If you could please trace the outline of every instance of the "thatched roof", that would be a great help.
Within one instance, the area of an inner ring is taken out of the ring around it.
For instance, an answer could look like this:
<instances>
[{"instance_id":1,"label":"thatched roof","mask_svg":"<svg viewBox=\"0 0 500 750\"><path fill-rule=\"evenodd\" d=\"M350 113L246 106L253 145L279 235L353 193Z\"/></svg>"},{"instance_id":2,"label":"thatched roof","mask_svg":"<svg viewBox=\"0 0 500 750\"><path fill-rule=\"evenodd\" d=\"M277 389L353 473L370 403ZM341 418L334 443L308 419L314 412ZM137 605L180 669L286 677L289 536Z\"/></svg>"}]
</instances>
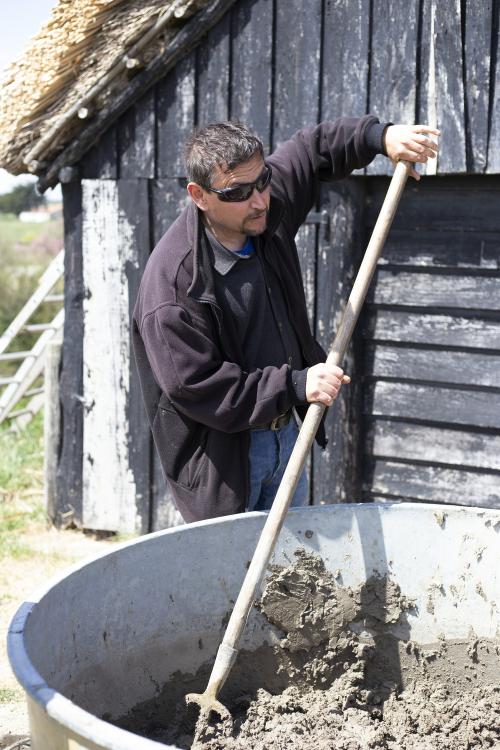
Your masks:
<instances>
[{"instance_id":1,"label":"thatched roof","mask_svg":"<svg viewBox=\"0 0 500 750\"><path fill-rule=\"evenodd\" d=\"M94 140L98 137L97 120L104 127L120 113L113 106L115 101L121 98L123 111L123 96L135 78L141 78L143 86L147 81L147 71L170 50L175 50L178 60L179 48L173 42L190 23L187 19L204 16L207 23L214 24L233 0L59 0L51 15L22 58L11 65L4 75L0 92L0 165L13 174L30 172L46 175L48 167L83 130L88 130ZM182 44L187 45L189 37L184 34Z\"/></svg>"}]
</instances>

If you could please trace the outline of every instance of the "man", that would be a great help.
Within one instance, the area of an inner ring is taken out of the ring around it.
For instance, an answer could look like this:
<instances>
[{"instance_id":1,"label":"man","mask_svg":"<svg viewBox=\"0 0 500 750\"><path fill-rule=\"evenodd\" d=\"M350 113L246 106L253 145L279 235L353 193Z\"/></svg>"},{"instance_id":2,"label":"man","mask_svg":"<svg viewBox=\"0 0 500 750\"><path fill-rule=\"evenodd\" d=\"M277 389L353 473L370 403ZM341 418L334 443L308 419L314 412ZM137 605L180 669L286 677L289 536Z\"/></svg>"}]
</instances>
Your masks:
<instances>
[{"instance_id":1,"label":"man","mask_svg":"<svg viewBox=\"0 0 500 750\"><path fill-rule=\"evenodd\" d=\"M216 123L196 132L185 147L190 202L154 249L143 276L134 314L134 349L148 416L164 472L180 512L187 521L270 507L297 435L296 414L300 420L312 401L330 406L348 379L341 369L326 362L326 355L311 334L294 237L315 202L319 179L339 179L368 164L379 152L391 158L422 162L436 155L437 147L431 136L439 133L427 126L383 125L373 116L343 118L299 131L265 160L261 141L240 123ZM308 491L305 474L301 479L291 505L307 505ZM322 425L316 439L323 448L326 442Z\"/></svg>"}]
</instances>

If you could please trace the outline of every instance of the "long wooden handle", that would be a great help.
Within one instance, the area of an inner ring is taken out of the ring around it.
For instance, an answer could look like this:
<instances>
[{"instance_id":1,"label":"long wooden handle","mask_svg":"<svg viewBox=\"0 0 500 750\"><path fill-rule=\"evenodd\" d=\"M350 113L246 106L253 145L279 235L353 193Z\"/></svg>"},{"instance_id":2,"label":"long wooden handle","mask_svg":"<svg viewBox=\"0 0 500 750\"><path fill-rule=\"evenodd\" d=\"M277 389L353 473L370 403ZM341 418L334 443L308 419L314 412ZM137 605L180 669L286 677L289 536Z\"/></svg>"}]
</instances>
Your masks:
<instances>
[{"instance_id":1,"label":"long wooden handle","mask_svg":"<svg viewBox=\"0 0 500 750\"><path fill-rule=\"evenodd\" d=\"M216 696L224 683L236 657L239 640L244 630L249 612L273 551L290 503L326 407L314 402L309 407L262 532L233 610L211 674L207 691ZM410 165L405 162L398 162L396 168L345 309L328 358L329 362L340 366L351 338L378 261L409 173Z\"/></svg>"}]
</instances>

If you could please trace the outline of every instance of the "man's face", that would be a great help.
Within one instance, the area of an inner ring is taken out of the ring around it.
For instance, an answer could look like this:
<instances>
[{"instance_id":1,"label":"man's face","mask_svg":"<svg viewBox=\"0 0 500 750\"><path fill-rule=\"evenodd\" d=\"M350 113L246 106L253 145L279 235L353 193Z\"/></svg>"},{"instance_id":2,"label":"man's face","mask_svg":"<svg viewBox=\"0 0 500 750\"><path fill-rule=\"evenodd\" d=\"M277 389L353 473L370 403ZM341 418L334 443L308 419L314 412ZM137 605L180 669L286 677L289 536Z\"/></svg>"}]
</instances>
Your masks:
<instances>
[{"instance_id":1,"label":"man's face","mask_svg":"<svg viewBox=\"0 0 500 750\"><path fill-rule=\"evenodd\" d=\"M203 211L206 223L222 243L230 247L232 240L237 243L238 239L247 236L254 236L262 234L266 228L270 197L270 188L268 185L261 194L255 188L247 201L237 202L224 202L220 200L217 194L200 188L202 195L199 201L190 189L191 195L197 204ZM218 167L212 179L211 187L218 189L225 189L239 184L254 182L261 174L265 165L261 156L257 153L249 160L231 170L225 171Z\"/></svg>"}]
</instances>

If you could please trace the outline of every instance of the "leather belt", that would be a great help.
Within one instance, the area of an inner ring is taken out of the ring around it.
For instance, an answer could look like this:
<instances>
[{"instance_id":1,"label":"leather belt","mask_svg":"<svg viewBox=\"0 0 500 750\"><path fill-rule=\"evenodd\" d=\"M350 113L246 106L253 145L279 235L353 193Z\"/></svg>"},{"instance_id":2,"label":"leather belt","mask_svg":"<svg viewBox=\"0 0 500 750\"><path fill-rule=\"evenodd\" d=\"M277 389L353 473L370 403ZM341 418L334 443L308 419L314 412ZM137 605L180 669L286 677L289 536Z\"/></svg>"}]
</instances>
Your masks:
<instances>
[{"instance_id":1,"label":"leather belt","mask_svg":"<svg viewBox=\"0 0 500 750\"><path fill-rule=\"evenodd\" d=\"M281 429L287 425L292 417L292 410L290 410L285 413L280 415L267 424L261 425L251 428L253 430L268 430L277 431Z\"/></svg>"}]
</instances>

